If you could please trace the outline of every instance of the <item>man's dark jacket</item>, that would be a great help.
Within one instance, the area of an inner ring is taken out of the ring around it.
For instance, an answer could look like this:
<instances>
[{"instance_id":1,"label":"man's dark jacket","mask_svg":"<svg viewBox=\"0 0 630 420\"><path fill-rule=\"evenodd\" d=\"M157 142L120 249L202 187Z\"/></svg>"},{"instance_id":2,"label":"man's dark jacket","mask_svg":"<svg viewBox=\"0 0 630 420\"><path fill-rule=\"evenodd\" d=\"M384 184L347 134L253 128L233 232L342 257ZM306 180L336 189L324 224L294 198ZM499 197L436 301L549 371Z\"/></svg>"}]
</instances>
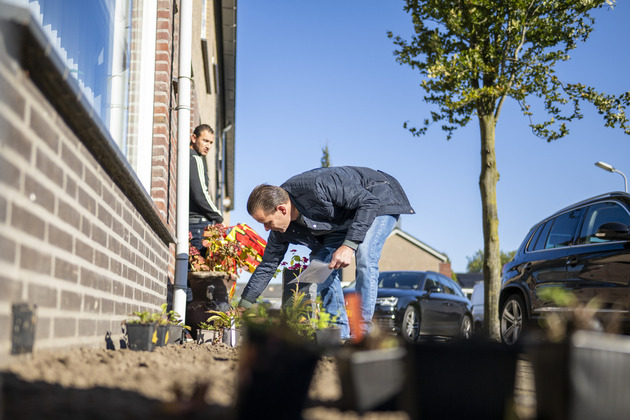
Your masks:
<instances>
[{"instance_id":1,"label":"man's dark jacket","mask_svg":"<svg viewBox=\"0 0 630 420\"><path fill-rule=\"evenodd\" d=\"M256 301L274 275L290 244L304 245L314 251L321 247L322 235L316 234L333 231L347 231L346 240L358 244L363 241L368 230L377 216L388 215L413 214L414 212L402 187L395 178L383 172L363 167L332 167L315 169L292 177L280 186L289 194L292 203L300 213L306 226L292 221L284 233L270 231L268 242L261 262L253 274L241 295L241 306L247 306Z\"/></svg>"},{"instance_id":2,"label":"man's dark jacket","mask_svg":"<svg viewBox=\"0 0 630 420\"><path fill-rule=\"evenodd\" d=\"M206 159L192 148L189 153L190 157L190 172L189 183L190 187L189 198L189 218L205 218L207 222L216 223L223 223L223 218L220 212L211 199L208 186L208 171Z\"/></svg>"}]
</instances>

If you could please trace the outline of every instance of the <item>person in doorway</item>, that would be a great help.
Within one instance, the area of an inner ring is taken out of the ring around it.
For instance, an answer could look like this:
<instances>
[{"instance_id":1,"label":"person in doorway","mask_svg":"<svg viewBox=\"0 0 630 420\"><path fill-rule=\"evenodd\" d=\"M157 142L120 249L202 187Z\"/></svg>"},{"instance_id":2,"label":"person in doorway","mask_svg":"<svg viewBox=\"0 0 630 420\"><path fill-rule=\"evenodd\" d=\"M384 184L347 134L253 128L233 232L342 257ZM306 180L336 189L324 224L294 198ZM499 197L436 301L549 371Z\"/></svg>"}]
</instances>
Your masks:
<instances>
[{"instance_id":1,"label":"person in doorway","mask_svg":"<svg viewBox=\"0 0 630 420\"><path fill-rule=\"evenodd\" d=\"M348 266L356 256L356 290L361 296L362 330L368 330L375 308L378 283L378 264L383 246L401 214L414 214L413 210L403 189L395 178L383 172L363 167L344 167L317 168L292 177L279 187L263 184L256 187L250 195L247 204L247 212L270 233L262 260L242 292L238 310L244 311L256 301L274 275L290 244L306 245L311 251L310 259L329 263L328 267L334 271L317 289L325 310L337 318L336 322L340 328L342 340L350 339L350 332L338 270Z\"/></svg>"},{"instance_id":2,"label":"person in doorway","mask_svg":"<svg viewBox=\"0 0 630 420\"><path fill-rule=\"evenodd\" d=\"M208 170L206 158L214 141L214 131L208 124L201 124L195 128L191 137L190 148L189 211L189 229L192 235L191 244L197 248L203 256L206 252L206 248L202 246L203 231L209 224L222 223L223 219L222 214L216 206L211 198L208 186Z\"/></svg>"}]
</instances>

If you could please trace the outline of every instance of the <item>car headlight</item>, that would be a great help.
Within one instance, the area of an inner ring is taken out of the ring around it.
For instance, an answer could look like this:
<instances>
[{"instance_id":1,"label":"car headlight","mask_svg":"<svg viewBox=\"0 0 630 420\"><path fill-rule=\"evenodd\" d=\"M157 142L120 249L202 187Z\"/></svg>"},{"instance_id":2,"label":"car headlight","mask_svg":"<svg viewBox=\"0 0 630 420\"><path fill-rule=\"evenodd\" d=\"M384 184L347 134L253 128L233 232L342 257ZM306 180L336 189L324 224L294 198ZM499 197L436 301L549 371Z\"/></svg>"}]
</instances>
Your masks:
<instances>
[{"instance_id":1,"label":"car headlight","mask_svg":"<svg viewBox=\"0 0 630 420\"><path fill-rule=\"evenodd\" d=\"M382 306L396 306L398 301L398 297L384 297L380 298L376 298L376 304Z\"/></svg>"}]
</instances>

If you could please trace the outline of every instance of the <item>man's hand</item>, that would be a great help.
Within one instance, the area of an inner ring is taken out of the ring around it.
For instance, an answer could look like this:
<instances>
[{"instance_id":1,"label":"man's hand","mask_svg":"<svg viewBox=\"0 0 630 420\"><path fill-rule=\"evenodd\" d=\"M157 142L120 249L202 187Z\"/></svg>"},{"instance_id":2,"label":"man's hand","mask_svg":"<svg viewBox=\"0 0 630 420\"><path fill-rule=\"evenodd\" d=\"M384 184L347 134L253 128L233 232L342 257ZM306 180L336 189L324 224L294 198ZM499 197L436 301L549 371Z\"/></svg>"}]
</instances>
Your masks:
<instances>
[{"instance_id":1,"label":"man's hand","mask_svg":"<svg viewBox=\"0 0 630 420\"><path fill-rule=\"evenodd\" d=\"M342 245L333 253L331 261L328 267L332 269L344 268L348 266L352 260L354 254L354 250L346 245Z\"/></svg>"},{"instance_id":2,"label":"man's hand","mask_svg":"<svg viewBox=\"0 0 630 420\"><path fill-rule=\"evenodd\" d=\"M241 316L241 315L248 309L242 306L237 306L229 311L228 314L233 317Z\"/></svg>"}]
</instances>

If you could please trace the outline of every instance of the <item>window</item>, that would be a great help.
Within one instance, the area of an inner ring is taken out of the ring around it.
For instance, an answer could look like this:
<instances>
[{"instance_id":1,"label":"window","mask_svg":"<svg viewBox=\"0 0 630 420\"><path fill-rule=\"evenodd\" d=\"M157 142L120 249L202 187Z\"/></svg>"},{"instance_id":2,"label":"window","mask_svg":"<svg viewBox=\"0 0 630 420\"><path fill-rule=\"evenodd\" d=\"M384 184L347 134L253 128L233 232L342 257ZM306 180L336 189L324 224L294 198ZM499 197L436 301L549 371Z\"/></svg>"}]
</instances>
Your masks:
<instances>
[{"instance_id":1,"label":"window","mask_svg":"<svg viewBox=\"0 0 630 420\"><path fill-rule=\"evenodd\" d=\"M126 146L126 126L128 103L130 24L130 8L131 4L129 0L14 0L13 2L28 7L35 20L43 29L52 46L67 68L70 75L76 79L84 97L92 107L96 115L107 128L115 141L124 154Z\"/></svg>"},{"instance_id":2,"label":"window","mask_svg":"<svg viewBox=\"0 0 630 420\"><path fill-rule=\"evenodd\" d=\"M545 249L549 249L569 246L575 233L577 225L584 210L583 208L571 211L570 211L559 216L552 220L552 225L545 245Z\"/></svg>"},{"instance_id":3,"label":"window","mask_svg":"<svg viewBox=\"0 0 630 420\"><path fill-rule=\"evenodd\" d=\"M441 277L439 277L438 280L443 289L443 293L448 294L455 294L453 287L450 283L450 279Z\"/></svg>"},{"instance_id":4,"label":"window","mask_svg":"<svg viewBox=\"0 0 630 420\"><path fill-rule=\"evenodd\" d=\"M545 244L550 230L554 220L550 220L545 223L540 230L540 232L537 237L536 242L533 248L534 251L537 251L545 249Z\"/></svg>"},{"instance_id":5,"label":"window","mask_svg":"<svg viewBox=\"0 0 630 420\"><path fill-rule=\"evenodd\" d=\"M535 232L531 236L529 242L527 246L527 251L529 252L535 250L535 247L538 239L543 229L544 224L539 224Z\"/></svg>"},{"instance_id":6,"label":"window","mask_svg":"<svg viewBox=\"0 0 630 420\"><path fill-rule=\"evenodd\" d=\"M449 278L447 278L447 279L450 284L454 294L460 297L465 297L464 293L456 282Z\"/></svg>"},{"instance_id":7,"label":"window","mask_svg":"<svg viewBox=\"0 0 630 420\"><path fill-rule=\"evenodd\" d=\"M92 108L94 120L108 131L112 139L135 172L146 190L150 191L152 163L155 64L156 58L157 4L156 0L4 0L29 9L34 19L42 28L53 50L66 67L68 72L76 81L84 98Z\"/></svg>"},{"instance_id":8,"label":"window","mask_svg":"<svg viewBox=\"0 0 630 420\"><path fill-rule=\"evenodd\" d=\"M430 275L427 275L424 286L424 291L428 291L435 287L437 287L440 285L439 284L435 278L433 277L435 276L428 274Z\"/></svg>"},{"instance_id":9,"label":"window","mask_svg":"<svg viewBox=\"0 0 630 420\"><path fill-rule=\"evenodd\" d=\"M411 289L417 289L420 277L417 273L411 272L392 272L394 273L381 274L379 284L379 288L388 288Z\"/></svg>"},{"instance_id":10,"label":"window","mask_svg":"<svg viewBox=\"0 0 630 420\"><path fill-rule=\"evenodd\" d=\"M595 233L599 227L605 223L618 222L626 225L630 225L630 216L625 208L617 203L611 202L606 202L589 206L577 243L582 244L609 242L609 240L595 237Z\"/></svg>"}]
</instances>

